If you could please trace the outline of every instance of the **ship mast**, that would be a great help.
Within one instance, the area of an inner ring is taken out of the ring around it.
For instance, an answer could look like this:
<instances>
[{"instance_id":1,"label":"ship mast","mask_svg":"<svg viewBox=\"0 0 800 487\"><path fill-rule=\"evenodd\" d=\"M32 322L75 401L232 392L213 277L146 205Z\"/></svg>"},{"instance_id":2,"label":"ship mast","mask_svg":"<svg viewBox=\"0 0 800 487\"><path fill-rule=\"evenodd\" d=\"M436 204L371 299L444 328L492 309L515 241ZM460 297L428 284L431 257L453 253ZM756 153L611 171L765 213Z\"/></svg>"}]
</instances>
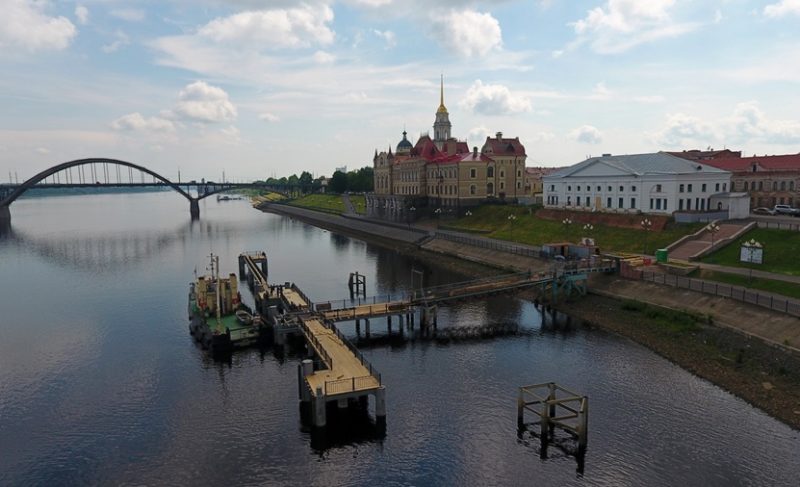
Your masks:
<instances>
[{"instance_id":1,"label":"ship mast","mask_svg":"<svg viewBox=\"0 0 800 487\"><path fill-rule=\"evenodd\" d=\"M215 279L216 285L216 312L218 326L221 320L221 294L222 290L221 285L219 274L219 256L214 256L212 253L212 259L216 265L212 265L212 269L216 270L216 275Z\"/></svg>"}]
</instances>

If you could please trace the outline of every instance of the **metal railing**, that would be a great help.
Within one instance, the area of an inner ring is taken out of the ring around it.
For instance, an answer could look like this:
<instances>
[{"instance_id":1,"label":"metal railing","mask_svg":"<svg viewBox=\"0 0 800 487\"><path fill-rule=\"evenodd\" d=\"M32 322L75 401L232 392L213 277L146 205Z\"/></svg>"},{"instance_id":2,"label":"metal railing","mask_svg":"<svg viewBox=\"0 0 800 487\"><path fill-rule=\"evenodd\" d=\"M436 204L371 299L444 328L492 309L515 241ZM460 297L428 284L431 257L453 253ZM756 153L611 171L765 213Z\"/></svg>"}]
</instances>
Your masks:
<instances>
[{"instance_id":1,"label":"metal railing","mask_svg":"<svg viewBox=\"0 0 800 487\"><path fill-rule=\"evenodd\" d=\"M757 220L757 224L758 228L774 229L783 230L796 231L800 231L800 223L790 223L779 221L771 221Z\"/></svg>"},{"instance_id":2,"label":"metal railing","mask_svg":"<svg viewBox=\"0 0 800 487\"><path fill-rule=\"evenodd\" d=\"M714 295L756 305L776 311L782 312L800 318L800 301L783 296L777 296L771 293L761 292L745 287L669 274L640 271L640 280Z\"/></svg>"},{"instance_id":3,"label":"metal railing","mask_svg":"<svg viewBox=\"0 0 800 487\"><path fill-rule=\"evenodd\" d=\"M315 335L312 334L307 324L302 320L298 320L300 324L300 327L307 340L311 343L312 346L318 354L323 363L326 365L329 370L333 368L333 361L328 353L321 344Z\"/></svg>"},{"instance_id":4,"label":"metal railing","mask_svg":"<svg viewBox=\"0 0 800 487\"><path fill-rule=\"evenodd\" d=\"M470 237L441 231L436 231L436 237L448 241L465 244L477 247L500 251L518 255L539 258L541 253L540 249L533 247L524 247L507 243L500 242L492 239Z\"/></svg>"}]
</instances>

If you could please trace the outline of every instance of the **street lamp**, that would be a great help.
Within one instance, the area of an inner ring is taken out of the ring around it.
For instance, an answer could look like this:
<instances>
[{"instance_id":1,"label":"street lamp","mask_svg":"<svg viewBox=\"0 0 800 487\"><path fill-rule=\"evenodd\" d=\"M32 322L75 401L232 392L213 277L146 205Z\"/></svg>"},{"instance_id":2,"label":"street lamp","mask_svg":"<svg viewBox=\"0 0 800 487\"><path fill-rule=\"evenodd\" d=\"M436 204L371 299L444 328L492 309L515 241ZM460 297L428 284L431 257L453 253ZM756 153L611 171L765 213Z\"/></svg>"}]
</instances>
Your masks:
<instances>
[{"instance_id":1,"label":"street lamp","mask_svg":"<svg viewBox=\"0 0 800 487\"><path fill-rule=\"evenodd\" d=\"M511 239L513 242L513 232L514 222L517 218L516 215L512 214L510 214L507 219L511 222Z\"/></svg>"},{"instance_id":2,"label":"street lamp","mask_svg":"<svg viewBox=\"0 0 800 487\"><path fill-rule=\"evenodd\" d=\"M752 282L752 274L754 259L754 254L763 249L763 245L759 242L753 239L749 239L751 240L742 244L747 248L749 256L748 261L750 265L750 270L749 275L748 286L750 286Z\"/></svg>"},{"instance_id":3,"label":"street lamp","mask_svg":"<svg viewBox=\"0 0 800 487\"><path fill-rule=\"evenodd\" d=\"M569 240L569 233L570 225L574 222L569 218L564 218L566 219L562 220L562 224L564 225L565 233L565 237L568 242Z\"/></svg>"},{"instance_id":4,"label":"street lamp","mask_svg":"<svg viewBox=\"0 0 800 487\"><path fill-rule=\"evenodd\" d=\"M416 209L414 206L411 206L408 211L407 218L408 226L410 231L411 223L411 222L415 213Z\"/></svg>"},{"instance_id":5,"label":"street lamp","mask_svg":"<svg viewBox=\"0 0 800 487\"><path fill-rule=\"evenodd\" d=\"M440 220L440 216L442 212L442 208L441 207L434 209L434 213L436 216L437 223L436 224L437 229L439 228Z\"/></svg>"},{"instance_id":6,"label":"street lamp","mask_svg":"<svg viewBox=\"0 0 800 487\"><path fill-rule=\"evenodd\" d=\"M711 256L713 256L715 235L720 229L719 225L713 222L708 225L707 225L705 229L710 233L711 237L711 245L710 249L711 253ZM709 257L711 258L709 259L713 261L713 257Z\"/></svg>"},{"instance_id":7,"label":"street lamp","mask_svg":"<svg viewBox=\"0 0 800 487\"><path fill-rule=\"evenodd\" d=\"M645 232L644 249L643 254L647 256L647 243L649 232L652 226L652 222L649 219L645 218L640 223Z\"/></svg>"}]
</instances>

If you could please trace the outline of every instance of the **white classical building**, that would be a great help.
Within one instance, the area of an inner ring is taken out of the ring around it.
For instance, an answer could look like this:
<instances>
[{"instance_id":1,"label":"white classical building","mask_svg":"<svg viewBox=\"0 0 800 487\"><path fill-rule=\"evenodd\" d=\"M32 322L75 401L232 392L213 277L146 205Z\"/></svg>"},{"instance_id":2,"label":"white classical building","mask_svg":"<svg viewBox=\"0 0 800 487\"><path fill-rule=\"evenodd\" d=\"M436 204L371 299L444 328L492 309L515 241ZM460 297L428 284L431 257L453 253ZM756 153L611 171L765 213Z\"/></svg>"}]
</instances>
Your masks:
<instances>
[{"instance_id":1,"label":"white classical building","mask_svg":"<svg viewBox=\"0 0 800 487\"><path fill-rule=\"evenodd\" d=\"M711 195L730 192L731 173L708 165L659 152L647 154L613 156L609 154L591 158L552 174L543 177L543 196L545 207L555 208L582 209L611 212L637 212L663 214L671 214L676 211L710 211L719 209L711 207Z\"/></svg>"}]
</instances>

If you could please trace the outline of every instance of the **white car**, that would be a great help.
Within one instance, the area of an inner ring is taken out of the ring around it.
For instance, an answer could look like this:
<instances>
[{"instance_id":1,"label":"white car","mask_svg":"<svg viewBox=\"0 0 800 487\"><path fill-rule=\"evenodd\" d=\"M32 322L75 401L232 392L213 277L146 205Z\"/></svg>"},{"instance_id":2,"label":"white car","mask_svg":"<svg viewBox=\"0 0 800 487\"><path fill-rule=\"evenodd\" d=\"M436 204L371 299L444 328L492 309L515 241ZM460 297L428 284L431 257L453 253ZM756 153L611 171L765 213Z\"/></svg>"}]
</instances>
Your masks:
<instances>
[{"instance_id":1,"label":"white car","mask_svg":"<svg viewBox=\"0 0 800 487\"><path fill-rule=\"evenodd\" d=\"M792 207L788 205L778 204L773 207L775 213L778 214L796 216L800 215L800 210Z\"/></svg>"}]
</instances>

